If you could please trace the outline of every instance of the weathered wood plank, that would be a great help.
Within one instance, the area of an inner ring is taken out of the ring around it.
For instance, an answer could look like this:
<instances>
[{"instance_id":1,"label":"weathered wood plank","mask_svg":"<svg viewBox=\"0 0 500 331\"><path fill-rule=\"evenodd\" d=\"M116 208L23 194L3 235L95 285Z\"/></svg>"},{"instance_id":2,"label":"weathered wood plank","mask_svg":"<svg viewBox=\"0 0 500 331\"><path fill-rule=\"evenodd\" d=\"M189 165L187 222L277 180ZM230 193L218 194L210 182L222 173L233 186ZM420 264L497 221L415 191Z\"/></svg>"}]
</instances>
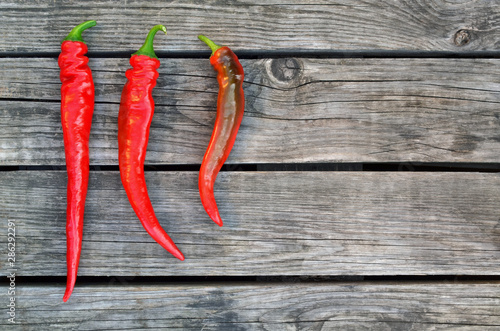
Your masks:
<instances>
[{"instance_id":1,"label":"weathered wood plank","mask_svg":"<svg viewBox=\"0 0 500 331\"><path fill-rule=\"evenodd\" d=\"M185 262L177 261L152 240L144 230L130 207L116 172L92 172L87 202L80 275L119 275L123 276L146 275L346 275L500 275L500 218L498 212L500 201L500 174L473 173L343 172L226 172L219 174L216 186L216 196L224 223L222 229L210 221L199 201L196 172L147 172L146 176L152 201L161 223L186 256ZM2 233L6 233L7 219L16 222L18 268L20 275L65 276L65 171L27 172L0 172L0 212ZM0 236L0 243L5 243L7 236Z\"/></svg>"},{"instance_id":2,"label":"weathered wood plank","mask_svg":"<svg viewBox=\"0 0 500 331\"><path fill-rule=\"evenodd\" d=\"M246 112L238 138L228 163L365 162L500 162L500 84L498 80L500 64L498 59L291 59L242 60L245 71ZM31 61L5 58L0 60L5 72L0 79L0 140L0 163L6 165L62 165L64 160L59 114L60 84L56 59L35 59ZM150 164L193 164L200 163L209 140L215 115L217 87L212 68L205 59L163 59L158 84L153 93L156 103L146 161ZM127 59L91 59L95 80L97 102L91 136L91 164L117 164L116 121L125 70L129 67Z\"/></svg>"},{"instance_id":3,"label":"weathered wood plank","mask_svg":"<svg viewBox=\"0 0 500 331\"><path fill-rule=\"evenodd\" d=\"M418 330L497 330L500 326L500 285L496 283L449 284L435 283L401 284L354 283L318 284L305 283L281 284L271 284L199 285L170 285L78 286L70 300L66 304L61 301L64 288L60 286L19 286L17 294L17 321L19 327L33 329L57 328L90 330L95 329L128 329L209 330ZM1 318L0 325L7 326L7 318Z\"/></svg>"},{"instance_id":4,"label":"weathered wood plank","mask_svg":"<svg viewBox=\"0 0 500 331\"><path fill-rule=\"evenodd\" d=\"M21 52L57 51L61 40L72 27L84 20L95 19L100 24L84 37L93 51L135 51L142 43L149 27L158 24L165 24L169 32L168 40L158 40L157 49L168 51L207 50L196 38L197 34L203 33L238 50L274 51L303 50L373 50L450 51L454 52L471 51L498 50L500 43L500 6L497 2L488 0L451 2L442 0L395 1L389 0L372 0L360 2L355 0L332 1L292 0L287 2L242 0L237 2L219 1L200 2L192 0L183 2L158 0L144 1L116 1L106 0L92 1L92 5L82 6L79 1L29 0L5 0L0 3L0 30L4 33L0 43L0 51Z\"/></svg>"}]
</instances>

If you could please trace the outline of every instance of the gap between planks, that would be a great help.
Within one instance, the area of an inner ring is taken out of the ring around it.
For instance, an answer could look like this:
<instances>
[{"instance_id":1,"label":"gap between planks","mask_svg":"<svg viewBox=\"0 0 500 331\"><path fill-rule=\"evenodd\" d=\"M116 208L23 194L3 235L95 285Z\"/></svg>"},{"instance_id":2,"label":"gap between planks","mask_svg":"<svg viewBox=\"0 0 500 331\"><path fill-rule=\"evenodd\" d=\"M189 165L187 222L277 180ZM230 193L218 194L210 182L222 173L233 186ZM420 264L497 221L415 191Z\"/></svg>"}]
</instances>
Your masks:
<instances>
[{"instance_id":1,"label":"gap between planks","mask_svg":"<svg viewBox=\"0 0 500 331\"><path fill-rule=\"evenodd\" d=\"M475 59L496 59L500 58L500 51L481 51L459 52L433 51L413 51L393 50L389 51L381 50L362 50L358 51L342 50L318 50L296 49L282 50L272 51L268 50L264 51L242 49L237 51L237 55L240 60L258 59L301 58L305 59L310 58L335 59L363 58L370 59L390 58L399 59L403 58L418 59L440 59L444 58ZM156 51L156 54L159 59L206 59L210 57L210 52L203 51L199 51L179 50L181 51ZM60 52L0 52L0 58L57 58ZM130 58L131 54L127 52L119 52L90 51L86 54L90 58L109 58L126 59Z\"/></svg>"},{"instance_id":2,"label":"gap between planks","mask_svg":"<svg viewBox=\"0 0 500 331\"><path fill-rule=\"evenodd\" d=\"M243 164L225 163L219 172L244 171L306 171L310 172L319 171L366 171L375 172L398 171L423 172L489 172L491 173L500 172L500 164L496 163L439 163L413 162L403 162L399 163L291 163L261 164ZM153 171L161 172L172 171L198 171L201 164L147 164L143 167L146 172ZM17 166L0 166L0 172L5 171L66 171L66 165L52 165L28 166L21 165ZM119 166L115 165L90 165L89 167L91 172L100 171L104 172L109 171L119 171Z\"/></svg>"}]
</instances>

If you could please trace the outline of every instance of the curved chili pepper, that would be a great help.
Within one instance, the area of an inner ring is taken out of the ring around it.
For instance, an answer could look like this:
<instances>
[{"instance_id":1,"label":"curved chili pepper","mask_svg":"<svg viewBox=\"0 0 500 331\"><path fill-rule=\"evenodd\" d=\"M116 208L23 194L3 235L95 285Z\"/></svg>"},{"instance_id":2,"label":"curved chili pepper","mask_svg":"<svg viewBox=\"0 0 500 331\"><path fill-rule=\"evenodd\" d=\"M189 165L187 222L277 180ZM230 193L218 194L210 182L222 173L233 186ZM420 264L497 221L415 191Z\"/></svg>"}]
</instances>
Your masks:
<instances>
[{"instance_id":1,"label":"curved chili pepper","mask_svg":"<svg viewBox=\"0 0 500 331\"><path fill-rule=\"evenodd\" d=\"M133 209L144 227L151 237L169 252L179 259L184 261L184 256L161 226L155 215L147 190L144 174L144 164L148 141L150 126L154 111L154 101L152 97L152 91L159 75L156 69L160 67L160 62L154 52L153 47L153 40L156 33L161 30L166 34L166 28L161 25L156 25L151 29L146 38L144 45L129 58L133 69L128 69L125 74L128 80L123 88L118 118L118 133L119 165L121 180Z\"/></svg>"},{"instance_id":2,"label":"curved chili pepper","mask_svg":"<svg viewBox=\"0 0 500 331\"><path fill-rule=\"evenodd\" d=\"M85 201L87 192L89 172L89 138L94 107L94 86L91 71L87 64L89 59L83 55L87 53L87 46L84 42L81 35L84 30L97 24L92 20L80 24L74 28L62 42L58 63L60 68L60 79L62 83L61 92L61 117L64 141L66 165L68 177L67 188L67 221L66 225L67 247L67 285L63 299L65 303L69 298L74 288L77 276L81 248Z\"/></svg>"},{"instance_id":3,"label":"curved chili pepper","mask_svg":"<svg viewBox=\"0 0 500 331\"><path fill-rule=\"evenodd\" d=\"M244 76L244 71L235 54L227 47L220 47L204 36L201 35L197 37L204 42L211 48L212 52L210 59L211 64L217 72L217 79L219 86L216 120L211 138L200 168L198 184L202 203L206 211L212 220L221 227L223 224L216 203L214 195L214 183L218 173L229 155L234 144L240 124L242 120L244 111L244 93L242 87Z\"/></svg>"}]
</instances>

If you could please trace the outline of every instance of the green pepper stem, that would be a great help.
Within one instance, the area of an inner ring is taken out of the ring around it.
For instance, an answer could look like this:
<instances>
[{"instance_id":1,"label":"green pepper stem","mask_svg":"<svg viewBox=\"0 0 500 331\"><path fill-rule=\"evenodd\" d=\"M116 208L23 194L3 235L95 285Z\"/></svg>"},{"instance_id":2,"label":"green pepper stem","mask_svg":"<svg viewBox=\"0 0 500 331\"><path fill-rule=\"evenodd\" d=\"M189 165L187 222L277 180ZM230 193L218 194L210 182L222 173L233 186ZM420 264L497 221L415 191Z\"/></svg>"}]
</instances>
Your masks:
<instances>
[{"instance_id":1,"label":"green pepper stem","mask_svg":"<svg viewBox=\"0 0 500 331\"><path fill-rule=\"evenodd\" d=\"M161 30L162 31L167 35L167 31L164 25L155 25L149 32L144 43L140 49L136 52L131 55L145 55L156 59L158 58L155 53L154 51L153 44L154 37L157 32Z\"/></svg>"},{"instance_id":2,"label":"green pepper stem","mask_svg":"<svg viewBox=\"0 0 500 331\"><path fill-rule=\"evenodd\" d=\"M77 41L85 43L82 38L82 32L88 28L95 26L97 24L95 20L90 20L80 24L73 28L66 38L63 39L63 43L65 41Z\"/></svg>"},{"instance_id":3,"label":"green pepper stem","mask_svg":"<svg viewBox=\"0 0 500 331\"><path fill-rule=\"evenodd\" d=\"M214 54L217 50L221 48L222 47L216 44L208 38L202 35L199 35L198 38L202 41L206 43L210 48L212 51L212 55L214 55Z\"/></svg>"}]
</instances>

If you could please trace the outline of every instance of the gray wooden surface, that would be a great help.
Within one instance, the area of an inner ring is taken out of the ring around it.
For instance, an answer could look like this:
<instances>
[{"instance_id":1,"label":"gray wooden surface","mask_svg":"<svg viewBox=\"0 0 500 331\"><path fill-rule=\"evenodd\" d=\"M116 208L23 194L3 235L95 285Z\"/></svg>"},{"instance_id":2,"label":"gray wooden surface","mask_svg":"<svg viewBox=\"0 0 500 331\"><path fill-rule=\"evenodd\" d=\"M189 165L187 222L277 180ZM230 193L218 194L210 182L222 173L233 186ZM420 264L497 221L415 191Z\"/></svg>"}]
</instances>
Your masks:
<instances>
[{"instance_id":1,"label":"gray wooden surface","mask_svg":"<svg viewBox=\"0 0 500 331\"><path fill-rule=\"evenodd\" d=\"M196 35L201 33L206 34L238 50L252 50L256 52L282 52L310 50L339 52L346 51L444 51L448 52L497 51L499 44L500 5L497 1L481 0L448 1L444 0L415 0L411 1L375 0L364 1L352 0L331 1L325 0L257 1L253 0L227 1L220 0L200 1L128 0L124 1L96 0L84 5L77 1L45 0L3 0L0 6L4 37L0 41L0 50L10 52L58 52L61 36L67 35L67 30L77 22L93 19L98 21L99 26L87 34L86 40L92 44L91 50L109 52L122 51L131 52L141 45L150 26L163 23L169 31L168 43L160 41L162 51L206 51L206 47L197 40Z\"/></svg>"},{"instance_id":2,"label":"gray wooden surface","mask_svg":"<svg viewBox=\"0 0 500 331\"><path fill-rule=\"evenodd\" d=\"M500 162L500 102L499 59L342 59L281 58L257 60L241 60L246 72L245 85L246 111L234 150L227 163L371 162ZM43 165L64 165L64 153L59 116L59 70L55 59L37 59L26 64L18 58L0 59L7 73L0 79L0 101L6 121L0 124L3 133L0 141L5 147L0 159L4 164ZM215 73L205 59L167 59L161 59L160 77L153 94L156 104L146 162L150 164L173 164L200 163L210 137L215 114L217 87ZM90 60L96 84L96 106L90 143L92 165L117 164L117 117L121 92L125 79L123 73L129 66L127 59L98 59ZM35 126L20 125L26 121L39 123Z\"/></svg>"},{"instance_id":3,"label":"gray wooden surface","mask_svg":"<svg viewBox=\"0 0 500 331\"><path fill-rule=\"evenodd\" d=\"M157 276L258 275L309 275L312 271L316 275L500 275L500 219L498 213L500 202L500 174L456 173L365 172L226 172L220 174L216 186L216 194L224 224L220 229L204 213L198 197L196 172L148 172L146 180L155 210L162 224L186 256L185 262L178 261L156 244L143 229L132 210L122 188L118 172L92 172L87 203L81 263L79 274L85 276L107 276L112 269L113 275ZM65 276L65 171L23 172L1 173L0 184L3 188L0 198L4 203L3 218L15 220L19 234L22 274L28 276ZM52 267L40 269L40 264ZM141 263L129 263L134 259Z\"/></svg>"},{"instance_id":4,"label":"gray wooden surface","mask_svg":"<svg viewBox=\"0 0 500 331\"><path fill-rule=\"evenodd\" d=\"M111 279L108 284L83 286L66 304L53 292L63 292L63 286L26 286L19 291L25 300L19 304L23 312L21 320L25 328L41 329L45 326L78 330L104 329L108 330L139 329L196 330L339 330L478 330L498 330L499 325L500 285L491 283L455 284L448 282L437 284L419 283L397 284L366 283L362 284L342 282L332 284L322 283L262 283L258 285L247 284L159 285L119 285L118 279ZM7 327L4 319L0 319L0 326Z\"/></svg>"},{"instance_id":5,"label":"gray wooden surface","mask_svg":"<svg viewBox=\"0 0 500 331\"><path fill-rule=\"evenodd\" d=\"M17 330L69 329L74 330L150 329L207 330L496 330L500 328L500 71L500 5L494 1L389 0L287 1L114 1L6 0L0 2L0 244L4 248L0 272L6 286L2 286L0 329ZM99 24L85 33L96 90L96 103L90 142L91 172L78 283L68 304L62 302L65 279L65 201L66 180L60 113L60 83L57 63L60 41L75 24L94 18ZM165 24L169 33L154 40L161 62L159 81L153 93L156 104L146 161L148 188L159 220L187 257L183 262L175 260L147 235L128 203L117 172L117 113L129 57L142 43L148 29L157 24ZM234 149L214 187L224 224L221 229L208 218L198 198L197 171L214 125L217 88L215 73L208 63L209 49L195 37L201 33L236 50L245 71L246 112ZM16 223L16 326L7 321L9 265L7 259L8 221Z\"/></svg>"}]
</instances>

